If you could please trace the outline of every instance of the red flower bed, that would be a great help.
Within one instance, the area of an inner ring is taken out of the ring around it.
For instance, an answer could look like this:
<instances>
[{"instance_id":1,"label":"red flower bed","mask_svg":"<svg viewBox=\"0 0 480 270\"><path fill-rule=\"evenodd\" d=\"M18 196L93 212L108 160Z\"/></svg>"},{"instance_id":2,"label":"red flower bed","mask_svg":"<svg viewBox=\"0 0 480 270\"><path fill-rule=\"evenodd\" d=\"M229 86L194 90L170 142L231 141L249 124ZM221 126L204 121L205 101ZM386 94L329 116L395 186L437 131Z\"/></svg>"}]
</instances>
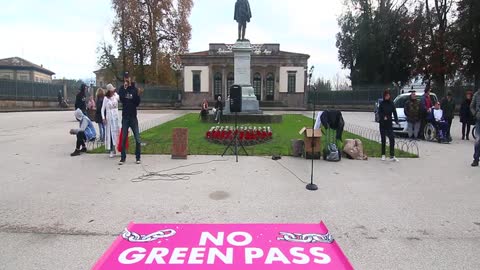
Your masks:
<instances>
[{"instance_id":1,"label":"red flower bed","mask_svg":"<svg viewBox=\"0 0 480 270\"><path fill-rule=\"evenodd\" d=\"M271 140L273 134L270 127L238 127L236 131L233 127L225 127L217 126L211 128L206 134L206 139L212 143L223 144L229 144L234 138L236 133L238 135L238 139L246 146L250 145L254 145L267 142Z\"/></svg>"}]
</instances>

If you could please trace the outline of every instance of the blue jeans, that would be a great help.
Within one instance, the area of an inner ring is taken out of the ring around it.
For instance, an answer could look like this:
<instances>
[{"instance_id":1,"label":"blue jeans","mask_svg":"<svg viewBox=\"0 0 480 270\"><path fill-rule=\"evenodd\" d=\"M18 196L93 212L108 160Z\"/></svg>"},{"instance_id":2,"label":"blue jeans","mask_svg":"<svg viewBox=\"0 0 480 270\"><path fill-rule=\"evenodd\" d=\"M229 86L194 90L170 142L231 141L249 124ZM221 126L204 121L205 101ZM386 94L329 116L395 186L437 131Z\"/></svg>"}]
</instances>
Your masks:
<instances>
[{"instance_id":1,"label":"blue jeans","mask_svg":"<svg viewBox=\"0 0 480 270\"><path fill-rule=\"evenodd\" d=\"M476 136L476 140L474 150L474 159L475 161L479 161L480 157L480 120L477 120L475 128Z\"/></svg>"},{"instance_id":2,"label":"blue jeans","mask_svg":"<svg viewBox=\"0 0 480 270\"><path fill-rule=\"evenodd\" d=\"M105 141L105 125L102 123L98 123L99 129L99 133L100 137L98 138L102 141Z\"/></svg>"},{"instance_id":3,"label":"blue jeans","mask_svg":"<svg viewBox=\"0 0 480 270\"><path fill-rule=\"evenodd\" d=\"M128 138L128 129L131 128L135 139L136 145L135 156L136 154L136 160L139 161L141 157L141 143L138 124L138 119L135 117L129 118L131 117L126 117L122 119L122 144L121 160L124 161L126 160L126 150L125 148L126 142Z\"/></svg>"}]
</instances>

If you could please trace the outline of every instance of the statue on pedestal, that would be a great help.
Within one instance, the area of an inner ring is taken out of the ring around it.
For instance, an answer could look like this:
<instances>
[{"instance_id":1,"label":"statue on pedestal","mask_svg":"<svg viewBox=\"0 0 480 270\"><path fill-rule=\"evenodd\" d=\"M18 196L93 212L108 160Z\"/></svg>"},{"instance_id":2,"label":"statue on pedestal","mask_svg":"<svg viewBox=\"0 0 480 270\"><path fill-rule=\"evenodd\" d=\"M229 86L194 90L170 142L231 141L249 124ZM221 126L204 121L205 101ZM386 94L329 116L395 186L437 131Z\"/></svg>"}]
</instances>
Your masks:
<instances>
[{"instance_id":1,"label":"statue on pedestal","mask_svg":"<svg viewBox=\"0 0 480 270\"><path fill-rule=\"evenodd\" d=\"M247 25L247 21L248 23L252 17L250 6L248 0L237 0L235 6L234 16L234 20L238 22L238 41L245 41L245 34Z\"/></svg>"}]
</instances>

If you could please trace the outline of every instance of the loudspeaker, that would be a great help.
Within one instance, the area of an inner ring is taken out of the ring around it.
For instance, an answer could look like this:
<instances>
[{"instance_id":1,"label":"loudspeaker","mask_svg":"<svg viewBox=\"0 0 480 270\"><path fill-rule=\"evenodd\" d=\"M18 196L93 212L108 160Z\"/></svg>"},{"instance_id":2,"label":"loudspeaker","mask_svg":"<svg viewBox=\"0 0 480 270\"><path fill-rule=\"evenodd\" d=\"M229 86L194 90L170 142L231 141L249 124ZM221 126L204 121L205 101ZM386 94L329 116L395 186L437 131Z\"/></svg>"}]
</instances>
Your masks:
<instances>
[{"instance_id":1,"label":"loudspeaker","mask_svg":"<svg viewBox=\"0 0 480 270\"><path fill-rule=\"evenodd\" d=\"M242 112L242 87L238 85L232 85L230 89L230 112Z\"/></svg>"}]
</instances>

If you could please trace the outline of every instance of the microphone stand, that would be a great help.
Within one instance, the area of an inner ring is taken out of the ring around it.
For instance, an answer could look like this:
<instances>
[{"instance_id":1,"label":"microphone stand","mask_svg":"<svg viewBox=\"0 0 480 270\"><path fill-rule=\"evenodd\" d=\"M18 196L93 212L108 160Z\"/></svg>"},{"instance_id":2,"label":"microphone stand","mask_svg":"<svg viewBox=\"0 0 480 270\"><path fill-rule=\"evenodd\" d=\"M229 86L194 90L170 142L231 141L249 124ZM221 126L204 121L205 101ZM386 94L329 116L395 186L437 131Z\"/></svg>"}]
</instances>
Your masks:
<instances>
[{"instance_id":1,"label":"microphone stand","mask_svg":"<svg viewBox=\"0 0 480 270\"><path fill-rule=\"evenodd\" d=\"M314 191L318 190L318 186L317 185L313 183L314 169L314 163L315 143L315 134L314 130L315 126L315 122L316 118L315 115L316 107L315 109L316 101L316 92L314 87L313 103L313 107L312 128L312 135L313 137L311 141L311 147L312 151L311 156L311 181L306 187L307 190ZM310 70L308 75L309 81L309 89L311 93L311 79L313 74L314 66L312 66Z\"/></svg>"}]
</instances>

